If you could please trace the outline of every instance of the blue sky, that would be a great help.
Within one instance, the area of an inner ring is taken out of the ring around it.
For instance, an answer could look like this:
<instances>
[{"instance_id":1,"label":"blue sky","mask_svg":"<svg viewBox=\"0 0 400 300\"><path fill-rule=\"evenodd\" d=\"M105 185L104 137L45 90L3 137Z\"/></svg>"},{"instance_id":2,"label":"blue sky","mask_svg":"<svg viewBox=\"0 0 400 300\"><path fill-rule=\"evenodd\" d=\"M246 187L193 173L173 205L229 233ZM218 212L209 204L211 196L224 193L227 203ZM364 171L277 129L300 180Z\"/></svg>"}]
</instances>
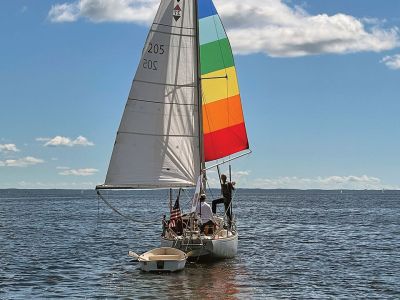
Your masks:
<instances>
[{"instance_id":1,"label":"blue sky","mask_svg":"<svg viewBox=\"0 0 400 300\"><path fill-rule=\"evenodd\" d=\"M281 1L277 0L256 1L218 0L216 4L234 48L248 134L253 154L234 163L235 179L240 187L280 188L375 189L400 188L400 30L400 0ZM0 104L0 188L92 188L104 180L117 128L157 1L109 0L105 6L100 0L60 1L18 1L3 1L0 5Z\"/></svg>"}]
</instances>

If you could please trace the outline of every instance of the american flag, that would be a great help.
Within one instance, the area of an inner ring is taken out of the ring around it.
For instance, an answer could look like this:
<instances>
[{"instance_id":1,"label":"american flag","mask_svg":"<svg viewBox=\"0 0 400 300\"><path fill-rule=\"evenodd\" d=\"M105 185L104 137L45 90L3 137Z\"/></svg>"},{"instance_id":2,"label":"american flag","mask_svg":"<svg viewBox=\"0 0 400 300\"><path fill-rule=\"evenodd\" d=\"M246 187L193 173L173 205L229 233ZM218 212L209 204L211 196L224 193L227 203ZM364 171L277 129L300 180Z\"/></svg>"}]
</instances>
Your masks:
<instances>
[{"instance_id":1,"label":"american flag","mask_svg":"<svg viewBox=\"0 0 400 300\"><path fill-rule=\"evenodd\" d=\"M172 227L176 227L177 225L177 221L182 217L180 208L179 199L179 195L170 213L170 221L169 226Z\"/></svg>"}]
</instances>

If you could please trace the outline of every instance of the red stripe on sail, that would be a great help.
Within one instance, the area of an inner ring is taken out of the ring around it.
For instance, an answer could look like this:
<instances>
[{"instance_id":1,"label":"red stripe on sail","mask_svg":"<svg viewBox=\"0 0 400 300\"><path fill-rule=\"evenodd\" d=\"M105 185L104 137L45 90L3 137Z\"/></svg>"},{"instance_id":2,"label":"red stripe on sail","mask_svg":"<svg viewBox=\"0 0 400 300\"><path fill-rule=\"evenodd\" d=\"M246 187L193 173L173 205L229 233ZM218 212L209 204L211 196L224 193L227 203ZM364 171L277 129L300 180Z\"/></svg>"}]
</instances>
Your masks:
<instances>
[{"instance_id":1,"label":"red stripe on sail","mask_svg":"<svg viewBox=\"0 0 400 300\"><path fill-rule=\"evenodd\" d=\"M225 157L238 152L249 148L245 125L244 123L243 123L229 127L213 132L208 133L204 135L204 147L205 161L211 161Z\"/></svg>"}]
</instances>

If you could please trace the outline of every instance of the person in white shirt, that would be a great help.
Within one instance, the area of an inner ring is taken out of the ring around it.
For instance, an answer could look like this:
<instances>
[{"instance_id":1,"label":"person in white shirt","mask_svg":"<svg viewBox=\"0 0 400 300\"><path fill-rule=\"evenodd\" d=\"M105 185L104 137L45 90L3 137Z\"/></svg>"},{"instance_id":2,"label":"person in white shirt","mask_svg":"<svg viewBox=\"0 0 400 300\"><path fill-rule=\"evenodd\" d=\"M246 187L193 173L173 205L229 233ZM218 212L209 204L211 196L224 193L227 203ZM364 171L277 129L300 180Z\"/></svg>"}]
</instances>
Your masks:
<instances>
[{"instance_id":1,"label":"person in white shirt","mask_svg":"<svg viewBox=\"0 0 400 300\"><path fill-rule=\"evenodd\" d=\"M206 195L201 193L200 197L200 201L196 208L196 213L200 216L202 225L201 226L201 230L204 234L208 235L206 234L212 233L214 228L215 224L211 207L207 202L206 204ZM211 228L211 232L210 231Z\"/></svg>"}]
</instances>

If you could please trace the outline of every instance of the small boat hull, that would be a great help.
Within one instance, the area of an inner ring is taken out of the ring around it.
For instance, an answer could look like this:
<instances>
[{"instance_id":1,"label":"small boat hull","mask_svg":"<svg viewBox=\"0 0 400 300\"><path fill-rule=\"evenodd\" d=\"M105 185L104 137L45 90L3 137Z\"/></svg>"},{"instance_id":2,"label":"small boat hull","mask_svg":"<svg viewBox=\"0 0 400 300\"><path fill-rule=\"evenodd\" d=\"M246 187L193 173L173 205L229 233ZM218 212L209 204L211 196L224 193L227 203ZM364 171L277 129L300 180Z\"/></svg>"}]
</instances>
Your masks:
<instances>
[{"instance_id":1,"label":"small boat hull","mask_svg":"<svg viewBox=\"0 0 400 300\"><path fill-rule=\"evenodd\" d=\"M187 256L184 252L178 249L167 247L163 247L161 248L157 248L147 252L139 256L138 259L141 269L146 272L173 272L181 270L185 267Z\"/></svg>"}]
</instances>

